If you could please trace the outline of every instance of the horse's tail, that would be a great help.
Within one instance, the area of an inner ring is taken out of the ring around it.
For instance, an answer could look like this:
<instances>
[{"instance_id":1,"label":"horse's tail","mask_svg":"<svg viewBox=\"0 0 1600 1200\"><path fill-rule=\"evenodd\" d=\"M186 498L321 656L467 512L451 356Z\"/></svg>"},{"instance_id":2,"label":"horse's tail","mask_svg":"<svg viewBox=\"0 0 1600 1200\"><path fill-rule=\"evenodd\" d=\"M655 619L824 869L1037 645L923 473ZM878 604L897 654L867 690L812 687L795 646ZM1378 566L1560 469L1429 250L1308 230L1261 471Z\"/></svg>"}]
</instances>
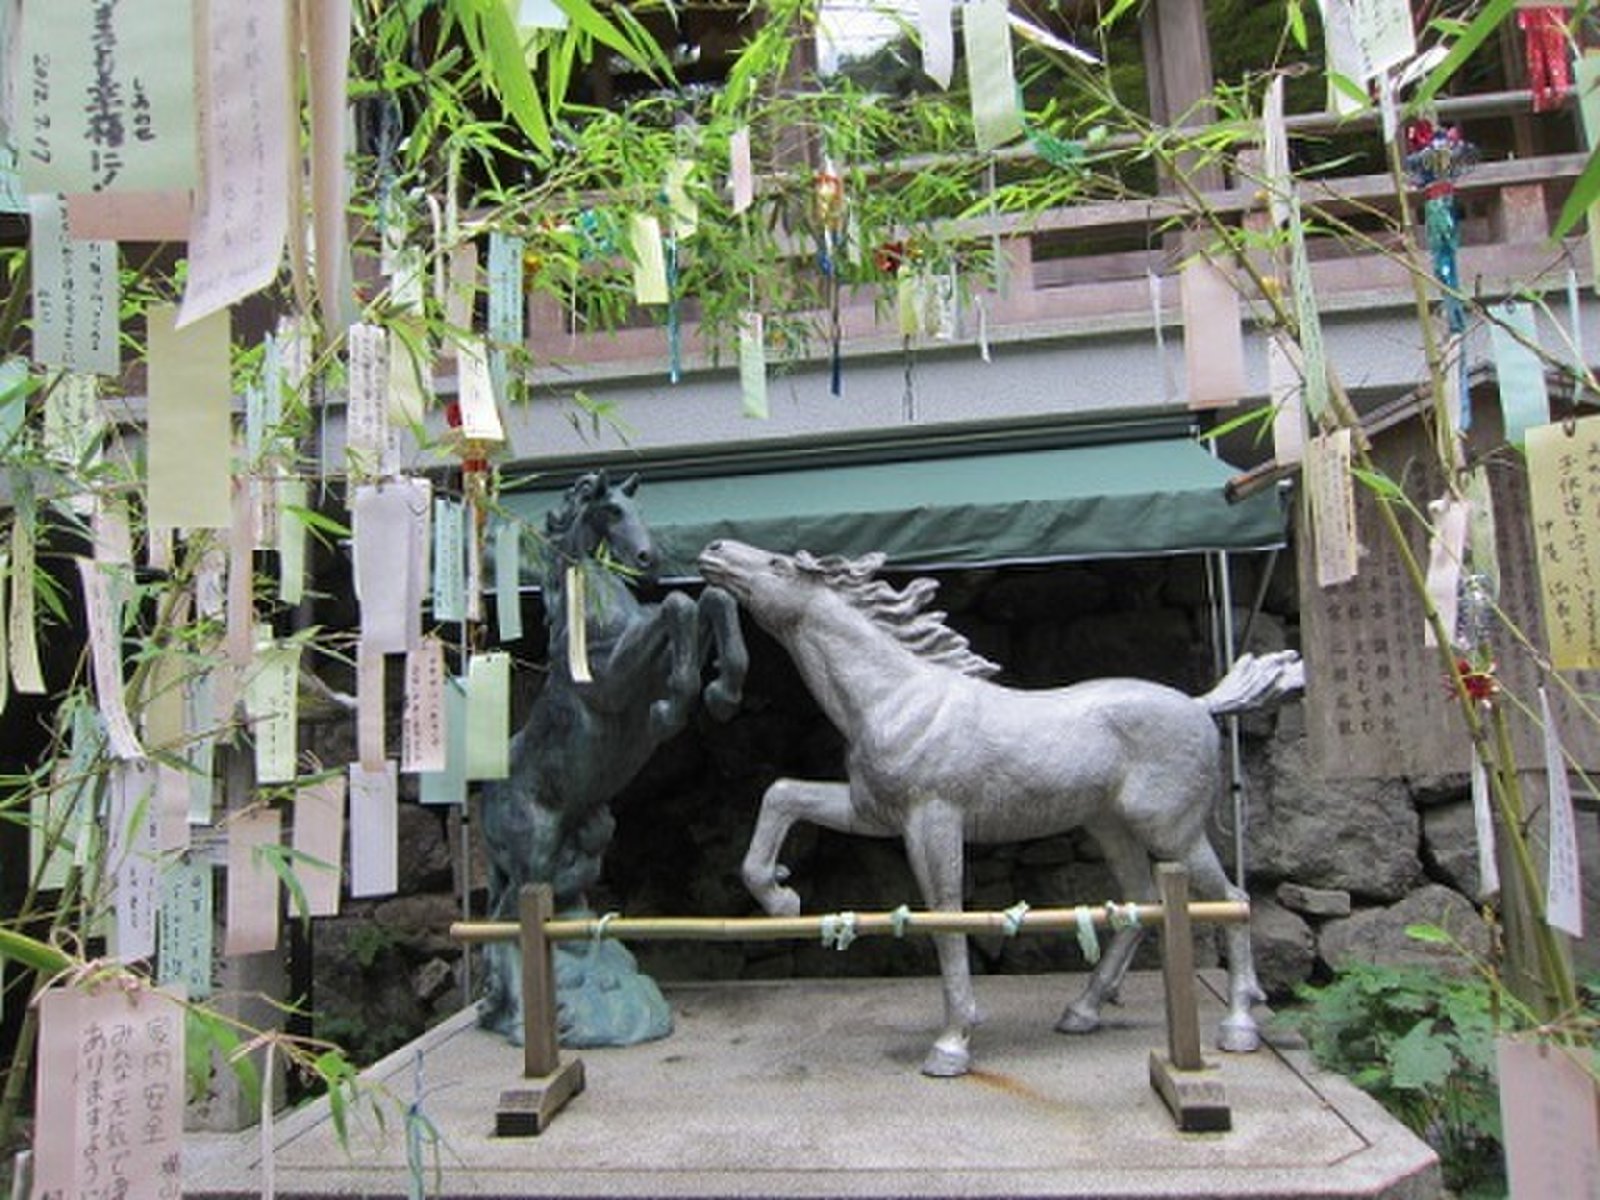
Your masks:
<instances>
[{"instance_id":1,"label":"horse's tail","mask_svg":"<svg viewBox=\"0 0 1600 1200\"><path fill-rule=\"evenodd\" d=\"M1272 705L1304 687L1304 667L1296 651L1287 650L1261 656L1243 654L1218 684L1198 699L1214 717Z\"/></svg>"}]
</instances>

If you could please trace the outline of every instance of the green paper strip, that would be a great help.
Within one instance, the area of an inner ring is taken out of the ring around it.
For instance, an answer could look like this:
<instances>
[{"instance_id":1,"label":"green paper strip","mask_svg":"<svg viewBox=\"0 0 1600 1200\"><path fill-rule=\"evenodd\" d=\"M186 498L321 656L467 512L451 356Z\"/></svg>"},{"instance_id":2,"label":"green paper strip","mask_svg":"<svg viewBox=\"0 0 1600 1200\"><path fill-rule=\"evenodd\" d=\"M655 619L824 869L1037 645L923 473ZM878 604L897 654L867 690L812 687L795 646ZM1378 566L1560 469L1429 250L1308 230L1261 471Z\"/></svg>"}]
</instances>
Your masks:
<instances>
[{"instance_id":1,"label":"green paper strip","mask_svg":"<svg viewBox=\"0 0 1600 1200\"><path fill-rule=\"evenodd\" d=\"M445 718L447 754L445 771L418 773L420 803L431 805L465 804L467 796L468 725L466 680L450 677L445 680L443 709Z\"/></svg>"},{"instance_id":2,"label":"green paper strip","mask_svg":"<svg viewBox=\"0 0 1600 1200\"><path fill-rule=\"evenodd\" d=\"M1510 302L1494 308L1495 324L1491 326L1491 337L1505 431L1505 441L1516 446L1523 446L1528 428L1550 422L1550 408L1543 363L1536 351L1518 340L1518 336L1535 346L1539 343L1535 315L1532 305Z\"/></svg>"},{"instance_id":3,"label":"green paper strip","mask_svg":"<svg viewBox=\"0 0 1600 1200\"><path fill-rule=\"evenodd\" d=\"M980 151L990 151L1020 136L1024 130L1017 92L1008 9L1003 0L979 0L964 7L963 32L976 143Z\"/></svg>"},{"instance_id":4,"label":"green paper strip","mask_svg":"<svg viewBox=\"0 0 1600 1200\"><path fill-rule=\"evenodd\" d=\"M476 656L469 663L466 700L467 728L466 776L470 780L504 779L509 775L510 655L504 652L495 651Z\"/></svg>"},{"instance_id":5,"label":"green paper strip","mask_svg":"<svg viewBox=\"0 0 1600 1200\"><path fill-rule=\"evenodd\" d=\"M494 558L497 628L500 642L516 641L523 636L520 594L521 564L521 526L519 522L504 520L497 525Z\"/></svg>"},{"instance_id":6,"label":"green paper strip","mask_svg":"<svg viewBox=\"0 0 1600 1200\"><path fill-rule=\"evenodd\" d=\"M764 420L769 418L768 380L764 341L764 318L759 312L746 313L739 332L739 373L743 413L747 417Z\"/></svg>"}]
</instances>

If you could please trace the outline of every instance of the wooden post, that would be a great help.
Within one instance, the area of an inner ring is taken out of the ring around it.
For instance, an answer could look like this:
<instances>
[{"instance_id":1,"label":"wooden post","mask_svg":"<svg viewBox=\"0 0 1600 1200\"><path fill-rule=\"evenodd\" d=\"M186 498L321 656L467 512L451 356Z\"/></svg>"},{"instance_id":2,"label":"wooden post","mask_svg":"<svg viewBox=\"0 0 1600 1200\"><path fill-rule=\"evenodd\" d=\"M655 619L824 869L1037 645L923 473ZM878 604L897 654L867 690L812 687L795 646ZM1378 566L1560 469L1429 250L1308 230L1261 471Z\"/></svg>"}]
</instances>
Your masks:
<instances>
[{"instance_id":1,"label":"wooden post","mask_svg":"<svg viewBox=\"0 0 1600 1200\"><path fill-rule=\"evenodd\" d=\"M1217 1132L1231 1130L1231 1112L1221 1082L1206 1074L1208 1069L1201 1055L1192 927L1188 906L1188 872L1180 865L1163 863L1156 869L1163 910L1161 942L1168 1039L1167 1055L1153 1050L1150 1057L1150 1080L1183 1132Z\"/></svg>"},{"instance_id":2,"label":"wooden post","mask_svg":"<svg viewBox=\"0 0 1600 1200\"><path fill-rule=\"evenodd\" d=\"M496 1136L527 1136L540 1134L572 1097L582 1092L585 1081L582 1061L576 1058L561 1062L557 1026L557 1005L552 944L546 935L545 925L553 916L553 895L548 884L525 885L519 895L519 909L524 1038L524 1074L528 1084L502 1091L496 1115Z\"/></svg>"}]
</instances>

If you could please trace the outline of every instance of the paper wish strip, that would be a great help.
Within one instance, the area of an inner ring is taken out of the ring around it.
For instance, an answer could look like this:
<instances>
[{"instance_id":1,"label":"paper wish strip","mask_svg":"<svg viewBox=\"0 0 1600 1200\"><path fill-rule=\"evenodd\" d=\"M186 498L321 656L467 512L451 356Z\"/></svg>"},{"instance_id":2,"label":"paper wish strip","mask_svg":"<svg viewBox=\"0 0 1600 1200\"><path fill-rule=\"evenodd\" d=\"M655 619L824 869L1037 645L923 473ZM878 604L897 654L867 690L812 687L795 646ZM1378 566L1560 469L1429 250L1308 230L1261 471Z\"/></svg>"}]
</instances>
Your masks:
<instances>
[{"instance_id":1,"label":"paper wish strip","mask_svg":"<svg viewBox=\"0 0 1600 1200\"><path fill-rule=\"evenodd\" d=\"M145 192L193 188L197 178L194 51L194 0L119 0L115 3L62 0L26 5L21 28L22 58L28 66L28 86L19 89L18 138L22 176L29 192L81 193L114 190Z\"/></svg>"},{"instance_id":2,"label":"paper wish strip","mask_svg":"<svg viewBox=\"0 0 1600 1200\"><path fill-rule=\"evenodd\" d=\"M201 49L200 118L204 147L204 171L189 239L189 269L178 319L180 327L246 298L273 281L281 265L288 228L291 139L291 112L287 5L281 0L207 0L206 43Z\"/></svg>"},{"instance_id":3,"label":"paper wish strip","mask_svg":"<svg viewBox=\"0 0 1600 1200\"><path fill-rule=\"evenodd\" d=\"M742 411L748 418L766 420L770 414L763 314L752 311L746 313L740 325L738 348Z\"/></svg>"},{"instance_id":4,"label":"paper wish strip","mask_svg":"<svg viewBox=\"0 0 1600 1200\"><path fill-rule=\"evenodd\" d=\"M227 312L217 313L181 331L174 328L175 310L168 305L149 309L149 370L148 523L162 528L223 529L232 525L231 446L230 324Z\"/></svg>"},{"instance_id":5,"label":"paper wish strip","mask_svg":"<svg viewBox=\"0 0 1600 1200\"><path fill-rule=\"evenodd\" d=\"M256 781L261 784L291 783L296 777L297 747L296 741L300 646L296 644L269 645L257 648L245 688L244 699L254 745Z\"/></svg>"},{"instance_id":6,"label":"paper wish strip","mask_svg":"<svg viewBox=\"0 0 1600 1200\"><path fill-rule=\"evenodd\" d=\"M348 364L348 395L346 429L346 466L351 478L373 478L389 474L398 455L392 443L389 419L389 397L388 332L381 326L357 323L347 330Z\"/></svg>"},{"instance_id":7,"label":"paper wish strip","mask_svg":"<svg viewBox=\"0 0 1600 1200\"><path fill-rule=\"evenodd\" d=\"M446 741L445 765L439 771L418 773L419 801L427 805L465 804L467 800L467 706L465 680L451 676L445 680L443 692L443 719Z\"/></svg>"},{"instance_id":8,"label":"paper wish strip","mask_svg":"<svg viewBox=\"0 0 1600 1200\"><path fill-rule=\"evenodd\" d=\"M466 440L499 444L506 440L498 408L496 393L485 346L481 339L468 337L457 345L458 377L458 396L461 420L460 433Z\"/></svg>"},{"instance_id":9,"label":"paper wish strip","mask_svg":"<svg viewBox=\"0 0 1600 1200\"><path fill-rule=\"evenodd\" d=\"M40 1197L86 1197L114 1194L105 1181L115 1179L118 1194L129 1197L181 1197L185 1090L184 1014L181 991L106 986L94 991L52 987L39 997L39 1044L35 1121L51 1135L36 1140L33 1195Z\"/></svg>"},{"instance_id":10,"label":"paper wish strip","mask_svg":"<svg viewBox=\"0 0 1600 1200\"><path fill-rule=\"evenodd\" d=\"M444 707L445 669L443 644L436 638L425 638L421 647L407 654L402 722L402 748L400 770L409 773L436 773L446 769L448 746Z\"/></svg>"},{"instance_id":11,"label":"paper wish strip","mask_svg":"<svg viewBox=\"0 0 1600 1200\"><path fill-rule=\"evenodd\" d=\"M1505 440L1513 445L1521 445L1528 428L1550 421L1550 408L1543 361L1538 352L1538 330L1533 306L1525 303L1504 303L1491 309L1496 322L1491 327L1491 338L1504 423Z\"/></svg>"},{"instance_id":12,"label":"paper wish strip","mask_svg":"<svg viewBox=\"0 0 1600 1200\"><path fill-rule=\"evenodd\" d=\"M388 484L357 486L352 506L354 586L361 609L361 642L364 647L380 653L400 653L420 643L422 591L426 562L431 486L426 479L402 479Z\"/></svg>"},{"instance_id":13,"label":"paper wish strip","mask_svg":"<svg viewBox=\"0 0 1600 1200\"><path fill-rule=\"evenodd\" d=\"M952 22L952 0L918 0L918 25L922 48L922 62L924 73L941 88L948 89L952 78L954 62L954 44Z\"/></svg>"},{"instance_id":14,"label":"paper wish strip","mask_svg":"<svg viewBox=\"0 0 1600 1200\"><path fill-rule=\"evenodd\" d=\"M1539 691L1546 777L1549 791L1549 840L1545 920L1550 926L1580 940L1584 935L1583 894L1577 824L1564 750L1546 689L1541 687Z\"/></svg>"},{"instance_id":15,"label":"paper wish strip","mask_svg":"<svg viewBox=\"0 0 1600 1200\"><path fill-rule=\"evenodd\" d=\"M22 694L43 694L47 691L38 652L35 605L36 601L35 571L36 555L33 529L34 509L31 494L25 490L16 496L16 508L11 525L9 574L10 592L7 610L7 647L9 672L17 691Z\"/></svg>"},{"instance_id":16,"label":"paper wish strip","mask_svg":"<svg viewBox=\"0 0 1600 1200\"><path fill-rule=\"evenodd\" d=\"M117 958L127 961L151 957L155 954L160 890L160 869L158 854L160 808L156 792L157 778L153 763L148 760L118 762L109 775L107 817L108 857L112 874Z\"/></svg>"},{"instance_id":17,"label":"paper wish strip","mask_svg":"<svg viewBox=\"0 0 1600 1200\"><path fill-rule=\"evenodd\" d=\"M442 622L461 622L466 616L466 506L459 502L441 497L434 502L433 534L432 603L434 620Z\"/></svg>"},{"instance_id":18,"label":"paper wish strip","mask_svg":"<svg viewBox=\"0 0 1600 1200\"><path fill-rule=\"evenodd\" d=\"M73 240L70 236L65 201L57 195L30 196L30 239L32 272L33 358L43 364L105 375L119 374L121 364L118 331L120 296L117 249L114 242Z\"/></svg>"},{"instance_id":19,"label":"paper wish strip","mask_svg":"<svg viewBox=\"0 0 1600 1200\"><path fill-rule=\"evenodd\" d=\"M1184 322L1184 346L1189 409L1205 409L1236 405L1246 390L1239 298L1226 273L1206 258L1195 258L1186 263L1180 277L1181 304Z\"/></svg>"},{"instance_id":20,"label":"paper wish strip","mask_svg":"<svg viewBox=\"0 0 1600 1200\"><path fill-rule=\"evenodd\" d=\"M505 651L476 655L470 662L467 679L467 778L477 780L503 779L509 775L510 657Z\"/></svg>"},{"instance_id":21,"label":"paper wish strip","mask_svg":"<svg viewBox=\"0 0 1600 1200\"><path fill-rule=\"evenodd\" d=\"M1552 665L1558 669L1600 669L1600 417L1590 417L1569 423L1547 425L1528 429L1526 442L1532 520L1545 625Z\"/></svg>"},{"instance_id":22,"label":"paper wish strip","mask_svg":"<svg viewBox=\"0 0 1600 1200\"><path fill-rule=\"evenodd\" d=\"M1317 580L1320 587L1334 586L1354 578L1358 572L1359 554L1353 479L1351 472L1352 439L1350 431L1341 429L1330 434L1310 439L1307 444L1304 468L1314 531Z\"/></svg>"},{"instance_id":23,"label":"paper wish strip","mask_svg":"<svg viewBox=\"0 0 1600 1200\"><path fill-rule=\"evenodd\" d=\"M211 863L199 855L186 857L168 867L163 875L159 933L158 980L163 987L175 985L183 988L192 999L201 1000L211 996L214 940L214 869Z\"/></svg>"},{"instance_id":24,"label":"paper wish strip","mask_svg":"<svg viewBox=\"0 0 1600 1200\"><path fill-rule=\"evenodd\" d=\"M281 833L281 817L274 809L259 807L235 815L227 824L227 866L226 927L223 954L232 956L272 951L277 945L279 930L279 879L262 850L279 845Z\"/></svg>"},{"instance_id":25,"label":"paper wish strip","mask_svg":"<svg viewBox=\"0 0 1600 1200\"><path fill-rule=\"evenodd\" d=\"M393 895L398 888L398 813L397 764L391 759L381 771L366 771L358 764L351 764L349 771L350 822L350 893L353 898Z\"/></svg>"},{"instance_id":26,"label":"paper wish strip","mask_svg":"<svg viewBox=\"0 0 1600 1200\"><path fill-rule=\"evenodd\" d=\"M305 897L308 916L335 916L339 910L347 776L339 774L302 786L296 791L293 810L292 846L298 856L293 866Z\"/></svg>"},{"instance_id":27,"label":"paper wish strip","mask_svg":"<svg viewBox=\"0 0 1600 1200\"><path fill-rule=\"evenodd\" d=\"M736 215L749 209L754 201L754 177L749 126L739 126L730 136L729 150L730 166L731 211Z\"/></svg>"},{"instance_id":28,"label":"paper wish strip","mask_svg":"<svg viewBox=\"0 0 1600 1200\"><path fill-rule=\"evenodd\" d=\"M121 649L121 607L112 597L107 574L108 568L90 559L77 558L91 652L91 659L97 700L105 723L112 755L119 760L143 759L144 753L126 707Z\"/></svg>"},{"instance_id":29,"label":"paper wish strip","mask_svg":"<svg viewBox=\"0 0 1600 1200\"><path fill-rule=\"evenodd\" d=\"M1600 1193L1600 1093L1588 1065L1578 1053L1559 1045L1501 1037L1497 1039L1497 1067L1509 1196L1534 1200L1585 1200Z\"/></svg>"},{"instance_id":30,"label":"paper wish strip","mask_svg":"<svg viewBox=\"0 0 1600 1200\"><path fill-rule=\"evenodd\" d=\"M350 323L354 304L347 220L346 128L349 120L347 87L351 39L351 0L322 0L308 7L309 21L306 34L311 116L311 183L313 202L312 219L316 251L314 269L324 331L330 339L338 337Z\"/></svg>"},{"instance_id":31,"label":"paper wish strip","mask_svg":"<svg viewBox=\"0 0 1600 1200\"><path fill-rule=\"evenodd\" d=\"M503 643L519 640L523 635L521 583L521 547L522 525L514 520L501 520L496 526L494 557L497 631L498 639Z\"/></svg>"},{"instance_id":32,"label":"paper wish strip","mask_svg":"<svg viewBox=\"0 0 1600 1200\"><path fill-rule=\"evenodd\" d=\"M964 7L963 33L977 149L986 153L1022 135L1024 127L1018 100L1008 7L1004 0L975 0Z\"/></svg>"}]
</instances>

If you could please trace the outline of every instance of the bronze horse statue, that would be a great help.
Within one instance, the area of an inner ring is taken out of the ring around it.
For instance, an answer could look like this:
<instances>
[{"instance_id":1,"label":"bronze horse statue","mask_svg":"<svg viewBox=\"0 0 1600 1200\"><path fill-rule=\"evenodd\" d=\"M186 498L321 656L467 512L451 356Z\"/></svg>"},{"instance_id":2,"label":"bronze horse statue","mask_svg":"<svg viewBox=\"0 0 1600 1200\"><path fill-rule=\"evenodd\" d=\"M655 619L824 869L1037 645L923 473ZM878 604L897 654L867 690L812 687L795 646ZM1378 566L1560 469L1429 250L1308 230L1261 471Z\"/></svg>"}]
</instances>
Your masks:
<instances>
[{"instance_id":1,"label":"bronze horse statue","mask_svg":"<svg viewBox=\"0 0 1600 1200\"><path fill-rule=\"evenodd\" d=\"M769 914L794 915L801 904L777 858L790 827L802 819L840 832L902 838L925 902L934 911L961 908L964 845L1039 838L1082 826L1096 838L1127 901L1154 902L1152 858L1186 865L1196 893L1203 899L1245 899L1229 882L1204 830L1221 788L1220 737L1212 718L1273 701L1302 684L1301 663L1292 652L1240 660L1213 690L1197 699L1157 683L1132 679L1101 679L1052 690L1018 691L989 682L998 669L926 608L938 584L919 578L898 591L876 577L883 555L852 560L773 553L730 540L707 545L699 559L705 580L730 592L788 651L813 695L848 742L848 783L779 779L766 790L743 867L744 882ZM945 1025L922 1066L928 1075L957 1076L969 1070L968 1037L977 1015L964 936L935 936L944 984ZM1250 1005L1260 999L1247 926L1227 929L1231 1008L1221 1025L1220 1047L1232 1051L1254 1050L1260 1042ZM1057 1029L1085 1033L1098 1025L1101 1002L1115 994L1144 930L1120 928L1080 996L1067 1006Z\"/></svg>"},{"instance_id":2,"label":"bronze horse statue","mask_svg":"<svg viewBox=\"0 0 1600 1200\"><path fill-rule=\"evenodd\" d=\"M546 516L542 584L548 631L549 673L511 747L509 777L482 786L480 822L489 858L489 913L494 920L517 920L518 893L526 882L551 884L558 912L583 910L616 826L610 803L661 743L684 728L702 691L700 679L709 661L717 672L702 694L712 716L726 720L737 708L748 663L734 599L719 588L708 587L696 598L674 590L659 603L643 603L633 594L634 583L654 576L661 558L636 501L637 475L615 484L603 473L584 475L572 485L560 507ZM489 979L480 1023L518 1040L523 1022L517 947L499 944L488 952ZM576 619L567 590L572 570L584 576L587 670L574 671L569 658L569 623Z\"/></svg>"}]
</instances>

